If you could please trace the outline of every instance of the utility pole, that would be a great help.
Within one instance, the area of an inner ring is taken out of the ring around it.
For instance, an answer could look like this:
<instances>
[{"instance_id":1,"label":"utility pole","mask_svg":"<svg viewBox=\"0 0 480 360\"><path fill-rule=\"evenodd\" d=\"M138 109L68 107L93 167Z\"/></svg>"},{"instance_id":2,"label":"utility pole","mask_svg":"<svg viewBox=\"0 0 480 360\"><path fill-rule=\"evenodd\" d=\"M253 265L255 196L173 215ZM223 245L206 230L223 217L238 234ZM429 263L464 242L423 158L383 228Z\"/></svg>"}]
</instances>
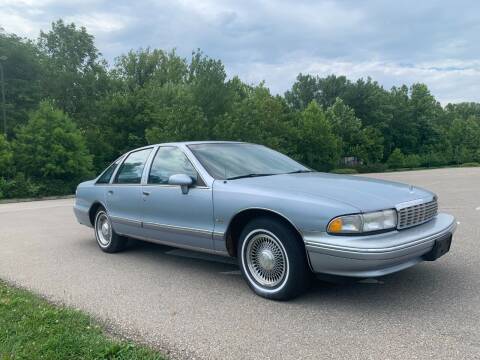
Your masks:
<instances>
[{"instance_id":1,"label":"utility pole","mask_svg":"<svg viewBox=\"0 0 480 360\"><path fill-rule=\"evenodd\" d=\"M7 60L7 56L0 56L0 71L2 99L2 104L3 124L4 133L5 139L7 136L7 131L6 114L5 93L5 86L4 75L3 66L1 62Z\"/></svg>"}]
</instances>

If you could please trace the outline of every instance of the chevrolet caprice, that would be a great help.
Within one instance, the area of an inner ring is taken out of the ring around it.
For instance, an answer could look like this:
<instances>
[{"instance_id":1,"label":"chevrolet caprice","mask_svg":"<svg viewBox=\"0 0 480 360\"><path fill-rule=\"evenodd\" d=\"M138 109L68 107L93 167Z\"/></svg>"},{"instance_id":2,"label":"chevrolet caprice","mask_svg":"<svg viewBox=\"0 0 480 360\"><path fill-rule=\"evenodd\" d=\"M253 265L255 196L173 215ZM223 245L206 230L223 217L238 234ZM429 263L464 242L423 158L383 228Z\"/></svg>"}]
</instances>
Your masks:
<instances>
[{"instance_id":1,"label":"chevrolet caprice","mask_svg":"<svg viewBox=\"0 0 480 360\"><path fill-rule=\"evenodd\" d=\"M428 190L404 184L361 177L316 172L280 153L260 145L238 142L183 142L152 145L130 151L116 160L95 179L81 183L77 188L74 211L79 223L93 227L97 244L104 252L113 253L123 250L130 238L237 258L243 277L254 292L263 297L282 300L297 296L307 289L313 274L328 274L364 278L381 276L408 268L424 260L433 261L449 251L456 223L453 216L438 212L437 196Z\"/></svg>"}]
</instances>

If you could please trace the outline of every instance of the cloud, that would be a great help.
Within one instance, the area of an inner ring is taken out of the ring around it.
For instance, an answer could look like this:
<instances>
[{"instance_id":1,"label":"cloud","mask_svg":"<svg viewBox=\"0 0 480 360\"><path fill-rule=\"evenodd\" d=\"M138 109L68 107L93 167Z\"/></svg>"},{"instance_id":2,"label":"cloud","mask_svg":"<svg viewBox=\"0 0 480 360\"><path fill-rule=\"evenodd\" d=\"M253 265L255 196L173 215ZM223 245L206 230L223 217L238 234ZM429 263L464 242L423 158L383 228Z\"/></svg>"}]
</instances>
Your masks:
<instances>
[{"instance_id":1,"label":"cloud","mask_svg":"<svg viewBox=\"0 0 480 360\"><path fill-rule=\"evenodd\" d=\"M345 75L350 79L366 78L370 77L374 80L381 80L380 83L387 89L405 84L411 84L419 82L428 84L431 91L442 104L450 102L479 101L480 81L480 61L469 61L447 60L436 62L424 62L416 64L402 64L391 62L374 61L356 62L327 59L310 58L301 60L293 59L280 64L250 63L236 64L234 69L231 69L231 74L242 73L244 80L253 84L264 80L273 93L282 93L291 86L299 72L325 76L332 74Z\"/></svg>"},{"instance_id":2,"label":"cloud","mask_svg":"<svg viewBox=\"0 0 480 360\"><path fill-rule=\"evenodd\" d=\"M99 12L87 15L69 16L64 18L65 22L71 23L72 22L80 26L83 26L87 28L89 32L99 35L100 34L106 34L122 30L128 27L131 19L130 17L123 15L118 15L107 13L103 13Z\"/></svg>"},{"instance_id":3,"label":"cloud","mask_svg":"<svg viewBox=\"0 0 480 360\"><path fill-rule=\"evenodd\" d=\"M265 80L275 93L282 93L289 88L299 72L326 75L331 73L344 74L352 78L371 76L387 88L405 83L424 82L431 88L433 94L444 103L450 101L480 101L480 83L478 59L480 43L477 39L480 32L478 17L480 5L477 1L417 1L387 2L380 0L347 0L341 1L315 0L201 0L151 0L132 2L126 0L108 1L80 0L66 1L0 0L0 25L8 31L35 39L40 29L48 29L52 21L61 18L87 27L88 31L95 35L99 49L110 62L118 55L134 48L150 46L169 50L176 47L178 54L188 57L192 50L200 48L207 54L224 62L229 74L238 74L249 83Z\"/></svg>"}]
</instances>

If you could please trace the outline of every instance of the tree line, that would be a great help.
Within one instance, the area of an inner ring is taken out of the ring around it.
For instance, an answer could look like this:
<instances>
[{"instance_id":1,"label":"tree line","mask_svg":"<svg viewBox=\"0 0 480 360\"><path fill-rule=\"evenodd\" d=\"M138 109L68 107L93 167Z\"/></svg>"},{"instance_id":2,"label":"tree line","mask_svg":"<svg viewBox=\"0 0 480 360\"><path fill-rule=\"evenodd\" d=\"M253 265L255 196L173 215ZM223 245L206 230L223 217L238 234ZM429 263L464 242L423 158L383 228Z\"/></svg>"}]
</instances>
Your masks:
<instances>
[{"instance_id":1,"label":"tree line","mask_svg":"<svg viewBox=\"0 0 480 360\"><path fill-rule=\"evenodd\" d=\"M480 103L439 104L426 85L419 83L386 89L370 78L352 81L343 76L332 75L324 77L300 73L291 88L283 95L273 95L264 84L247 84L236 76L228 79L223 63L197 50L188 59L180 56L175 52L149 48L130 51L117 57L112 65L107 64L95 45L94 37L84 28L58 20L34 41L0 31L0 61L5 77L7 130L5 136L0 134L0 197L23 197L72 193L78 182L92 177L118 156L130 149L152 143L189 140L236 140L260 143L280 151L315 169L322 171L353 172L382 171L388 169L426 167L480 163ZM345 159L355 160L347 165Z\"/></svg>"}]
</instances>

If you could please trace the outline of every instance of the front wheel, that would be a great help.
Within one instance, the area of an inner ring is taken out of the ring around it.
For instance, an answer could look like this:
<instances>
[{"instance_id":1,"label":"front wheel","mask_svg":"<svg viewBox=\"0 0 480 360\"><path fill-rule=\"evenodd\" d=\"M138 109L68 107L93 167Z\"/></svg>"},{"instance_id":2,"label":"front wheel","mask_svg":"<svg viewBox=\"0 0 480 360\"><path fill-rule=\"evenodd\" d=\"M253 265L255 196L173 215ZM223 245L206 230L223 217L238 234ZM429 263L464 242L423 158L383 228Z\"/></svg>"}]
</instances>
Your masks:
<instances>
[{"instance_id":1,"label":"front wheel","mask_svg":"<svg viewBox=\"0 0 480 360\"><path fill-rule=\"evenodd\" d=\"M292 229L279 220L272 218L259 218L248 223L242 232L237 251L240 268L245 279L254 292L263 297L278 300L286 300L298 296L308 288L312 276L308 266L304 248L298 238L298 234Z\"/></svg>"},{"instance_id":2,"label":"front wheel","mask_svg":"<svg viewBox=\"0 0 480 360\"><path fill-rule=\"evenodd\" d=\"M112 226L111 221L106 210L102 207L100 207L97 212L95 218L94 231L95 229L95 236L98 244L102 251L109 253L113 253L121 251L126 247L127 242L127 238L119 235L115 232Z\"/></svg>"}]
</instances>

